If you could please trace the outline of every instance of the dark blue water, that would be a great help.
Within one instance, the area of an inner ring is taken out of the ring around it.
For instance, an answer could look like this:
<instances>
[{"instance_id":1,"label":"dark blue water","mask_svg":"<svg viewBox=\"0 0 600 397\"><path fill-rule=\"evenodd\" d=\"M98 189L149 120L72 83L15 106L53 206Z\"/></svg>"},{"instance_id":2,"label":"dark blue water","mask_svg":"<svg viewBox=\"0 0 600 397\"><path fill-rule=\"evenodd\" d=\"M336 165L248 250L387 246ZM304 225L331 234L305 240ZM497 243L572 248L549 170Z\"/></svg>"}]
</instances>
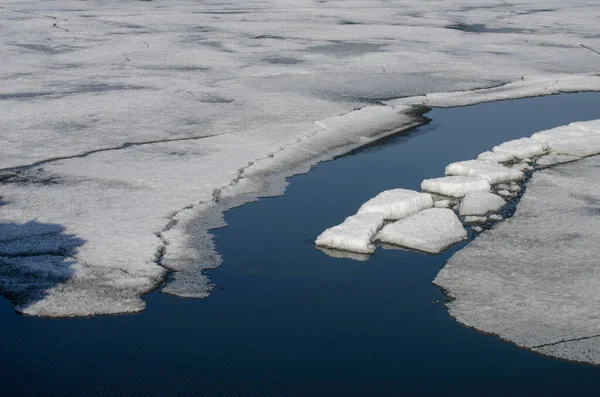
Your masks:
<instances>
[{"instance_id":1,"label":"dark blue water","mask_svg":"<svg viewBox=\"0 0 600 397\"><path fill-rule=\"evenodd\" d=\"M442 303L431 303L444 298L442 292L430 283L457 246L435 257L412 252L379 249L368 262L330 258L313 247L311 242L320 232L355 212L359 205L382 190L397 187L418 189L421 179L442 175L448 162L470 158L500 142L573 121L600 118L600 94L583 93L430 111L432 123L330 162L322 163L308 174L293 177L285 196L261 200L227 212L228 227L216 231L216 243L225 260L221 267L209 273L212 281L219 286L207 300L188 300L155 293L147 297L148 309L139 315L55 320L16 316L7 301L0 302L0 396L56 395L61 396L187 396L450 395L561 395L574 392L596 393L600 368L540 356L457 324L447 313Z\"/></svg>"}]
</instances>

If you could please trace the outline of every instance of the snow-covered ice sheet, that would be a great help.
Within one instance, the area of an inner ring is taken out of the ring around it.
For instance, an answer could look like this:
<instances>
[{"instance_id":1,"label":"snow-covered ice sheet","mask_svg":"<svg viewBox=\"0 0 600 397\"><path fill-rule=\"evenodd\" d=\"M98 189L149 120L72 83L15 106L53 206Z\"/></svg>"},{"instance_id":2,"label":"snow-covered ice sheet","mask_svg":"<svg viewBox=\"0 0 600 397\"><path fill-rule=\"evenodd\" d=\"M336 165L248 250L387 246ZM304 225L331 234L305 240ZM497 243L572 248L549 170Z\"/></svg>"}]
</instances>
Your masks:
<instances>
[{"instance_id":1,"label":"snow-covered ice sheet","mask_svg":"<svg viewBox=\"0 0 600 397\"><path fill-rule=\"evenodd\" d=\"M421 122L416 105L446 106L569 91L600 89L600 78L593 74L598 55L580 46L598 47L597 28L598 12L595 2L577 0L568 7L556 0L544 3L549 11L539 12L539 1L527 0L514 5L492 0L474 6L473 1L395 2L368 0L354 2L240 1L234 3L183 1L95 2L5 0L0 9L2 66L0 70L0 169L47 162L17 174L2 172L0 224L28 225L32 220L44 225L60 225L65 234L82 241L59 263L68 264L69 281L52 283L33 306L20 305L17 310L36 315L90 315L142 310L145 303L139 298L165 280L166 268L176 272L162 291L184 296L207 296L211 284L201 271L221 263L208 229L224 225L221 211L266 195L283 194L286 176L309 170L311 165ZM406 102L354 112L384 98L401 98ZM29 265L10 261L15 274ZM504 84L491 90L467 91Z\"/></svg>"},{"instance_id":2,"label":"snow-covered ice sheet","mask_svg":"<svg viewBox=\"0 0 600 397\"><path fill-rule=\"evenodd\" d=\"M375 197L364 203L358 210L357 214L370 213L376 213L381 215L386 220L396 220L413 215L425 209L433 207L433 201L432 196L428 193L424 193L406 189L393 189L382 192Z\"/></svg>"},{"instance_id":3,"label":"snow-covered ice sheet","mask_svg":"<svg viewBox=\"0 0 600 397\"><path fill-rule=\"evenodd\" d=\"M489 181L487 179L468 176L448 176L446 177L436 178L423 180L421 184L422 190L429 192L447 196L460 198L469 193L479 191L489 192L491 188Z\"/></svg>"},{"instance_id":4,"label":"snow-covered ice sheet","mask_svg":"<svg viewBox=\"0 0 600 397\"><path fill-rule=\"evenodd\" d=\"M383 243L390 244L433 254L436 254L467 237L467 233L455 213L451 209L436 208L432 208L423 211L415 215L387 225L378 234L377 239Z\"/></svg>"},{"instance_id":5,"label":"snow-covered ice sheet","mask_svg":"<svg viewBox=\"0 0 600 397\"><path fill-rule=\"evenodd\" d=\"M597 342L600 334L600 320L598 316L598 291L600 287L598 268L600 230L598 226L600 214L600 184L598 180L599 156L536 172L528 184L527 191L518 205L514 216L500 223L493 229L482 234L465 248L454 254L433 282L446 290L453 300L447 303L450 313L461 323L492 334L538 352L566 359L600 364L600 346Z\"/></svg>"},{"instance_id":6,"label":"snow-covered ice sheet","mask_svg":"<svg viewBox=\"0 0 600 397\"><path fill-rule=\"evenodd\" d=\"M375 236L382 227L384 222L383 216L379 213L369 212L367 213L360 213L346 218L342 224L333 227L326 230L317 237L315 244L320 247L365 254L373 253L376 247L372 242Z\"/></svg>"},{"instance_id":7,"label":"snow-covered ice sheet","mask_svg":"<svg viewBox=\"0 0 600 397\"><path fill-rule=\"evenodd\" d=\"M462 216L482 216L492 212L496 212L507 203L501 197L491 192L473 192L466 195L461 202L459 206L459 214Z\"/></svg>"},{"instance_id":8,"label":"snow-covered ice sheet","mask_svg":"<svg viewBox=\"0 0 600 397\"><path fill-rule=\"evenodd\" d=\"M523 179L524 175L521 171L513 169L492 161L470 160L450 163L446 168L445 173L450 176L465 176L478 177L486 179L492 184L511 181L519 180Z\"/></svg>"}]
</instances>

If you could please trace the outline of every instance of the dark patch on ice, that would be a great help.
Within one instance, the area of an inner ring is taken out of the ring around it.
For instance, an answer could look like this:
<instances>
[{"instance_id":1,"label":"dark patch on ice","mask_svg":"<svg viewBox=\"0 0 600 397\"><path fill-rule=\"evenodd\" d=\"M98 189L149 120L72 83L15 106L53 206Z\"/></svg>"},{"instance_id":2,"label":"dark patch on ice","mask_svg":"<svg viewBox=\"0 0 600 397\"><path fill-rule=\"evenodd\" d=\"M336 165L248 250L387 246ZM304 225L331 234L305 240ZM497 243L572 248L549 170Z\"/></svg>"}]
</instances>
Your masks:
<instances>
[{"instance_id":1,"label":"dark patch on ice","mask_svg":"<svg viewBox=\"0 0 600 397\"><path fill-rule=\"evenodd\" d=\"M577 48L577 46L571 45L562 44L552 43L539 43L535 44L539 47L546 48L563 48L568 49Z\"/></svg>"},{"instance_id":2,"label":"dark patch on ice","mask_svg":"<svg viewBox=\"0 0 600 397\"><path fill-rule=\"evenodd\" d=\"M447 25L446 27L447 29L456 30L469 33L531 33L534 31L530 29L518 28L505 27L499 28L490 28L483 24L471 24L457 23L455 24Z\"/></svg>"},{"instance_id":3,"label":"dark patch on ice","mask_svg":"<svg viewBox=\"0 0 600 397\"><path fill-rule=\"evenodd\" d=\"M346 20L342 20L338 23L341 25L362 25L362 23L357 21Z\"/></svg>"},{"instance_id":4,"label":"dark patch on ice","mask_svg":"<svg viewBox=\"0 0 600 397\"><path fill-rule=\"evenodd\" d=\"M42 300L47 296L49 290L68 280L73 273L72 266L74 262L71 258L85 241L71 234L65 233L65 229L62 225L54 224L48 224L33 221L22 224L10 223L0 223L0 294L6 297L15 306L23 308Z\"/></svg>"},{"instance_id":5,"label":"dark patch on ice","mask_svg":"<svg viewBox=\"0 0 600 397\"><path fill-rule=\"evenodd\" d=\"M77 86L75 90L65 92L66 94L79 93L94 93L114 91L131 90L143 90L150 89L149 87L133 85L112 84L102 83L94 83L90 84L85 84ZM57 92L59 95L64 93Z\"/></svg>"},{"instance_id":6,"label":"dark patch on ice","mask_svg":"<svg viewBox=\"0 0 600 397\"><path fill-rule=\"evenodd\" d=\"M99 83L95 83L91 84L85 84L77 86L73 89L69 90L59 91L23 92L11 93L0 93L0 100L26 100L44 97L62 97L75 94L96 93L126 90L147 90L152 88L142 86Z\"/></svg>"},{"instance_id":7,"label":"dark patch on ice","mask_svg":"<svg viewBox=\"0 0 600 397\"><path fill-rule=\"evenodd\" d=\"M205 103L222 104L226 104L231 103L235 100L228 98L227 98L217 95L207 95L203 97L202 96L201 102Z\"/></svg>"},{"instance_id":8,"label":"dark patch on ice","mask_svg":"<svg viewBox=\"0 0 600 397\"><path fill-rule=\"evenodd\" d=\"M55 55L67 53L72 52L80 48L80 47L69 46L63 45L52 46L40 44L13 44L16 46L28 50L33 51L40 52L47 55Z\"/></svg>"},{"instance_id":9,"label":"dark patch on ice","mask_svg":"<svg viewBox=\"0 0 600 397\"><path fill-rule=\"evenodd\" d=\"M20 92L18 93L8 93L4 94L0 93L0 100L26 100L34 98L51 96L57 94L53 92Z\"/></svg>"},{"instance_id":10,"label":"dark patch on ice","mask_svg":"<svg viewBox=\"0 0 600 397\"><path fill-rule=\"evenodd\" d=\"M265 61L272 64L291 65L301 63L305 61L297 59L296 58L286 57L269 57L267 58L263 58L263 61Z\"/></svg>"},{"instance_id":11,"label":"dark patch on ice","mask_svg":"<svg viewBox=\"0 0 600 397\"><path fill-rule=\"evenodd\" d=\"M272 39L285 40L286 38L282 36L275 35L263 34L264 35L255 36L254 39Z\"/></svg>"},{"instance_id":12,"label":"dark patch on ice","mask_svg":"<svg viewBox=\"0 0 600 397\"><path fill-rule=\"evenodd\" d=\"M203 40L205 41L201 41L200 44L210 47L215 48L221 49L223 46L222 42L211 40Z\"/></svg>"},{"instance_id":13,"label":"dark patch on ice","mask_svg":"<svg viewBox=\"0 0 600 397\"><path fill-rule=\"evenodd\" d=\"M56 176L47 174L43 169L37 169L36 171L30 170L19 170L0 173L0 185L16 184L19 185L55 185L60 183L60 179Z\"/></svg>"},{"instance_id":14,"label":"dark patch on ice","mask_svg":"<svg viewBox=\"0 0 600 397\"><path fill-rule=\"evenodd\" d=\"M313 46L306 49L307 52L314 53L320 53L327 54L344 56L359 55L367 53L377 52L381 51L382 45L370 43L352 42L343 42L339 43L335 43Z\"/></svg>"},{"instance_id":15,"label":"dark patch on ice","mask_svg":"<svg viewBox=\"0 0 600 397\"><path fill-rule=\"evenodd\" d=\"M231 15L246 14L250 13L247 11L237 10L233 10L227 11L229 10L224 10L222 11L196 11L191 13L196 14L217 15Z\"/></svg>"},{"instance_id":16,"label":"dark patch on ice","mask_svg":"<svg viewBox=\"0 0 600 397\"><path fill-rule=\"evenodd\" d=\"M533 10L521 11L516 11L515 13L519 15L530 15L538 13L549 12L553 12L558 10L556 9L531 9Z\"/></svg>"},{"instance_id":17,"label":"dark patch on ice","mask_svg":"<svg viewBox=\"0 0 600 397\"><path fill-rule=\"evenodd\" d=\"M197 66L170 65L157 65L155 66L139 66L138 69L147 70L167 71L182 72L203 72L211 70L211 69L207 67Z\"/></svg>"}]
</instances>

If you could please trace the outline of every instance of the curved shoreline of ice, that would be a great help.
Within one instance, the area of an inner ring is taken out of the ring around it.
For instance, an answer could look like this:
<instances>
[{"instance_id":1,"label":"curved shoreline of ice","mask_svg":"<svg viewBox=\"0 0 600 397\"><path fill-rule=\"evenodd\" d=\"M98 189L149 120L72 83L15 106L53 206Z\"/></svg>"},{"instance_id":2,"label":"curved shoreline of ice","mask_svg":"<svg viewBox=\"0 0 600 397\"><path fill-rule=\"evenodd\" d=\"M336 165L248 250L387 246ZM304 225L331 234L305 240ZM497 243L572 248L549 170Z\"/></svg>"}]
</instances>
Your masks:
<instances>
[{"instance_id":1,"label":"curved shoreline of ice","mask_svg":"<svg viewBox=\"0 0 600 397\"><path fill-rule=\"evenodd\" d=\"M151 147L135 147L122 150L117 161L114 152L102 152L84 160L77 158L46 164L42 173L32 170L23 171L24 177L34 183L15 187L5 196L11 204L0 207L3 219L12 222L27 222L33 213L39 217L48 219L48 210L64 207L66 212L58 211L50 220L68 219L68 209L83 198L77 191L76 185L87 180L93 183L94 177L103 182L93 188L97 195L90 203L96 210L87 217L67 226L67 232L89 239L84 247L68 259L94 269L88 278L85 272L74 267L80 277L74 277L61 287L50 289L43 300L18 309L26 314L46 316L61 316L111 314L143 310L145 304L139 297L153 290L165 280L167 274L162 267L175 272L170 282L163 288L163 292L189 297L206 297L212 287L207 277L201 274L202 270L220 265L221 259L215 249L209 229L223 226L222 212L260 197L284 194L286 177L307 171L319 161L327 160L386 136L421 124L420 115L420 98L416 97L414 106L373 106L319 121L310 133L272 150L265 157L248 161L247 165L233 173L229 183L219 185L217 178L208 193L206 188L189 191L179 198L179 206L184 209L167 218L161 216L152 218L139 214L147 220L146 226L125 221L118 226L124 231L132 227L155 230L141 246L138 233L133 232L134 240L123 240L123 234L108 229L109 235L94 226L102 217L96 209L106 207L104 200L112 200L112 193L116 190L127 193L127 201L143 200L145 194L143 184L132 190L138 179L173 178L173 170L181 170L180 166ZM23 199L39 193L35 177L56 177L69 181L69 185L59 187L60 191L54 191L51 186L45 186L47 201L38 201L34 212L31 207L21 206ZM122 173L122 165L129 154L153 156L157 169L149 170L143 167L137 167L131 177ZM114 272L118 275L98 285L94 284L98 270L107 274ZM600 90L600 76L585 75L588 86ZM176 150L189 149L189 142L164 143ZM193 172L178 174L179 183L194 180ZM112 168L116 177L112 185L102 180ZM159 206L145 207L143 212L159 212L163 206L159 201ZM204 147L210 146L211 141L225 139L220 136L201 140ZM201 200L198 204L188 205L190 193ZM124 264L116 257L125 255L131 262ZM517 89L513 94L518 99L524 92ZM72 192L66 206L64 192ZM152 255L145 259L138 254L144 251ZM184 164L191 166L194 162L187 157ZM88 304L73 306L73 300ZM107 256L106 246L112 247L112 252ZM161 267L155 263L155 257L159 258ZM170 197L170 206L177 202ZM194 235L194 241L189 241L189 235ZM545 84L548 80L540 80L540 84ZM212 167L223 167L214 163ZM114 304L120 299L122 304Z\"/></svg>"},{"instance_id":2,"label":"curved shoreline of ice","mask_svg":"<svg viewBox=\"0 0 600 397\"><path fill-rule=\"evenodd\" d=\"M451 298L446 304L451 315L460 323L511 342L538 353L572 361L600 364L600 326L596 301L600 281L598 270L600 253L597 246L600 191L597 170L600 165L600 156L596 155L575 162L537 171L532 177L514 215L494 228L483 233L463 249L454 254L433 281Z\"/></svg>"}]
</instances>

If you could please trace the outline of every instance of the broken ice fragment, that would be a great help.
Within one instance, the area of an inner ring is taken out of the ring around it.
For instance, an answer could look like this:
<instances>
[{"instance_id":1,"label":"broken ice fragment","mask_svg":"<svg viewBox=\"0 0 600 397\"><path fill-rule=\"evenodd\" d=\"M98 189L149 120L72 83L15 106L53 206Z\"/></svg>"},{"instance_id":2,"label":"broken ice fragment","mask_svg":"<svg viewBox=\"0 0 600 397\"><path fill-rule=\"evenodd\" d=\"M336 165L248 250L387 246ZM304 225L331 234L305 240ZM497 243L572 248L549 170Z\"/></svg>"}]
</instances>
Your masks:
<instances>
[{"instance_id":1,"label":"broken ice fragment","mask_svg":"<svg viewBox=\"0 0 600 397\"><path fill-rule=\"evenodd\" d=\"M411 190L403 189L394 189L382 192L362 205L358 210L358 214L371 213L378 213L386 220L396 220L413 215L425 209L433 207L433 201L431 195L427 193L422 193Z\"/></svg>"},{"instance_id":2,"label":"broken ice fragment","mask_svg":"<svg viewBox=\"0 0 600 397\"><path fill-rule=\"evenodd\" d=\"M380 214L374 213L365 213L351 216L345 219L343 223L326 230L318 236L315 242L317 246L345 251L349 251L357 253L368 254L374 252L375 246L371 242L376 234L383 225L384 220Z\"/></svg>"},{"instance_id":3,"label":"broken ice fragment","mask_svg":"<svg viewBox=\"0 0 600 397\"><path fill-rule=\"evenodd\" d=\"M384 243L395 245L429 253L436 254L467 237L467 233L455 213L451 209L432 208L423 211L415 215L385 226L378 235L377 239Z\"/></svg>"}]
</instances>

